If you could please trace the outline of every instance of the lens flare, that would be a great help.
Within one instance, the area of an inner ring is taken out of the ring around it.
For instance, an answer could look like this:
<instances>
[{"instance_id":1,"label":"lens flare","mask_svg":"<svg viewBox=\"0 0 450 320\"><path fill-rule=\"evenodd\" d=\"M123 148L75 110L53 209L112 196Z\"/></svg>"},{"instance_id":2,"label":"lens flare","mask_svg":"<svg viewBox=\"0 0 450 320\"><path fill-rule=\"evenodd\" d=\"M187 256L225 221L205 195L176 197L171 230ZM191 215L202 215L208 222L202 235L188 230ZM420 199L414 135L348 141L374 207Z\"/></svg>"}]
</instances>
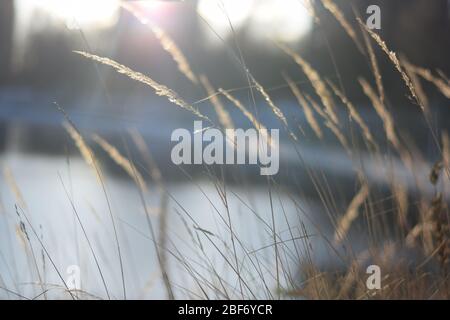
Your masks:
<instances>
[{"instance_id":1,"label":"lens flare","mask_svg":"<svg viewBox=\"0 0 450 320\"><path fill-rule=\"evenodd\" d=\"M256 1L252 0L200 0L198 4L197 11L206 21L213 30L222 36L230 35L232 31L229 23L236 29L244 26L247 27L254 39L273 38L287 42L296 41L308 33L312 26L312 19L308 11L300 0L260 0Z\"/></svg>"},{"instance_id":2,"label":"lens flare","mask_svg":"<svg viewBox=\"0 0 450 320\"><path fill-rule=\"evenodd\" d=\"M55 18L63 20L68 28L95 28L99 29L111 27L117 22L120 5L120 0L97 0L93 1L87 0L27 0L27 6L31 5Z\"/></svg>"}]
</instances>

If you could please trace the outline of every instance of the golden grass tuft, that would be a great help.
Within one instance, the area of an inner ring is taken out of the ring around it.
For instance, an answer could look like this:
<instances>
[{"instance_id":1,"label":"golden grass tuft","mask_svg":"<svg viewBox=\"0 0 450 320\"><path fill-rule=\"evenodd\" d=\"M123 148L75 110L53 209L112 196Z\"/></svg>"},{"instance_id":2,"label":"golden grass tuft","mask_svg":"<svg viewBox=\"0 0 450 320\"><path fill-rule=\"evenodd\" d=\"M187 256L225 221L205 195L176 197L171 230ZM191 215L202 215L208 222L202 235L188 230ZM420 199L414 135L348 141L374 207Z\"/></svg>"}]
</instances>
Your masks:
<instances>
[{"instance_id":1,"label":"golden grass tuft","mask_svg":"<svg viewBox=\"0 0 450 320\"><path fill-rule=\"evenodd\" d=\"M186 76L189 80L195 84L197 84L198 80L191 68L191 67L183 53L172 39L167 34L164 30L154 25L151 29L157 38L160 42L165 51L169 53L173 59L177 64L179 71Z\"/></svg>"},{"instance_id":2,"label":"golden grass tuft","mask_svg":"<svg viewBox=\"0 0 450 320\"><path fill-rule=\"evenodd\" d=\"M330 119L327 114L324 113L316 101L309 96L310 95L305 94L305 96L308 101L316 112L325 120L324 124L336 137L345 150L349 156L350 158L352 155L352 151L350 145L345 136L334 122L330 121Z\"/></svg>"},{"instance_id":3,"label":"golden grass tuft","mask_svg":"<svg viewBox=\"0 0 450 320\"><path fill-rule=\"evenodd\" d=\"M102 179L101 175L96 165L96 160L93 152L87 144L84 139L78 131L72 124L67 121L63 121L63 126L70 136L75 143L83 158L90 168L91 167L94 171L95 175L99 183L101 183Z\"/></svg>"},{"instance_id":4,"label":"golden grass tuft","mask_svg":"<svg viewBox=\"0 0 450 320\"><path fill-rule=\"evenodd\" d=\"M28 251L28 247L27 243L26 235L24 232L23 228L20 227L23 225L19 224L15 226L15 234L20 245L22 249L23 250L27 252Z\"/></svg>"},{"instance_id":5,"label":"golden grass tuft","mask_svg":"<svg viewBox=\"0 0 450 320\"><path fill-rule=\"evenodd\" d=\"M447 215L447 211L446 204L441 193L436 193L435 197L432 199L430 209L430 217L432 221L434 226L433 230L434 242L434 250L437 254L437 256L441 269L445 276L447 275L449 264L450 266L450 226L449 221Z\"/></svg>"},{"instance_id":6,"label":"golden grass tuft","mask_svg":"<svg viewBox=\"0 0 450 320\"><path fill-rule=\"evenodd\" d=\"M285 45L281 43L277 43L278 47L293 59L301 68L305 74L308 78L316 92L321 99L322 103L325 107L325 110L331 121L337 124L339 123L338 118L335 112L335 108L333 100L331 95L327 88L325 83L320 76L316 70L298 54L291 49Z\"/></svg>"},{"instance_id":7,"label":"golden grass tuft","mask_svg":"<svg viewBox=\"0 0 450 320\"><path fill-rule=\"evenodd\" d=\"M430 70L410 64L409 65L411 71L420 76L424 79L430 82L435 85L438 89L446 98L450 99L450 84L444 80L439 78L436 76L434 76Z\"/></svg>"},{"instance_id":8,"label":"golden grass tuft","mask_svg":"<svg viewBox=\"0 0 450 320\"><path fill-rule=\"evenodd\" d=\"M346 151L350 158L352 157L352 153L353 153L349 143L346 137L345 136L336 124L331 121L327 120L325 122L325 126L327 126L332 132L336 137Z\"/></svg>"},{"instance_id":9,"label":"golden grass tuft","mask_svg":"<svg viewBox=\"0 0 450 320\"><path fill-rule=\"evenodd\" d=\"M140 189L145 193L147 190L147 186L144 179L141 174L131 162L126 158L113 146L104 139L95 133L92 138L110 157L114 162L124 170L135 182Z\"/></svg>"},{"instance_id":10,"label":"golden grass tuft","mask_svg":"<svg viewBox=\"0 0 450 320\"><path fill-rule=\"evenodd\" d=\"M234 126L232 119L217 95L213 87L205 75L200 75L200 81L206 91L218 117L219 121L224 129L228 128L232 129Z\"/></svg>"},{"instance_id":11,"label":"golden grass tuft","mask_svg":"<svg viewBox=\"0 0 450 320\"><path fill-rule=\"evenodd\" d=\"M422 86L419 78L416 73L415 67L405 58L407 57L402 56L401 59L402 63L405 68L407 74L408 74L415 89L415 91L420 102L423 105L425 113L428 116L430 112L429 101Z\"/></svg>"},{"instance_id":12,"label":"golden grass tuft","mask_svg":"<svg viewBox=\"0 0 450 320\"><path fill-rule=\"evenodd\" d=\"M382 103L384 104L385 102L385 93L382 81L382 77L373 47L368 35L368 33L365 28L361 28L363 35L364 40L367 50L371 67L375 80L378 92L379 95Z\"/></svg>"},{"instance_id":13,"label":"golden grass tuft","mask_svg":"<svg viewBox=\"0 0 450 320\"><path fill-rule=\"evenodd\" d=\"M111 67L119 73L123 74L132 79L147 85L154 89L157 95L166 97L169 101L182 108L189 111L198 117L205 120L210 121L207 117L203 115L196 109L191 105L182 99L177 93L165 86L155 81L149 77L139 72L137 72L111 59L80 51L75 51L73 52L89 59Z\"/></svg>"},{"instance_id":14,"label":"golden grass tuft","mask_svg":"<svg viewBox=\"0 0 450 320\"><path fill-rule=\"evenodd\" d=\"M228 92L221 88L218 88L219 92L225 96L233 105L237 107L252 124L260 133L265 141L271 144L275 143L267 134L268 131L266 127L258 121L254 115L250 112L245 107L242 103Z\"/></svg>"},{"instance_id":15,"label":"golden grass tuft","mask_svg":"<svg viewBox=\"0 0 450 320\"><path fill-rule=\"evenodd\" d=\"M318 16L316 14L316 9L315 11L313 0L304 0L301 2L311 17L312 18L313 18L316 23L320 23Z\"/></svg>"},{"instance_id":16,"label":"golden grass tuft","mask_svg":"<svg viewBox=\"0 0 450 320\"><path fill-rule=\"evenodd\" d=\"M399 224L403 230L406 230L407 226L407 217L409 204L408 201L408 192L406 187L405 184L400 181L394 181L392 187L394 198L397 208L397 216Z\"/></svg>"},{"instance_id":17,"label":"golden grass tuft","mask_svg":"<svg viewBox=\"0 0 450 320\"><path fill-rule=\"evenodd\" d=\"M121 1L120 4L121 7L133 15L143 24L148 24L149 22L147 18L143 15L141 10L137 10L139 9L131 2Z\"/></svg>"},{"instance_id":18,"label":"golden grass tuft","mask_svg":"<svg viewBox=\"0 0 450 320\"><path fill-rule=\"evenodd\" d=\"M290 130L287 120L285 116L279 107L275 105L275 104L267 92L261 84L259 83L252 77L252 80L257 90L263 97L275 115L283 124L286 130L289 134L293 140L297 141L298 139L296 135Z\"/></svg>"},{"instance_id":19,"label":"golden grass tuft","mask_svg":"<svg viewBox=\"0 0 450 320\"><path fill-rule=\"evenodd\" d=\"M395 125L392 116L385 107L375 92L370 85L365 79L360 77L358 80L365 94L370 100L377 113L382 120L387 138L388 140L398 151L402 149L395 130Z\"/></svg>"},{"instance_id":20,"label":"golden grass tuft","mask_svg":"<svg viewBox=\"0 0 450 320\"><path fill-rule=\"evenodd\" d=\"M449 136L447 132L444 132L441 134L442 146L443 164L447 171L449 170L450 166L450 140Z\"/></svg>"},{"instance_id":21,"label":"golden grass tuft","mask_svg":"<svg viewBox=\"0 0 450 320\"><path fill-rule=\"evenodd\" d=\"M4 177L7 184L11 191L14 195L18 203L22 208L26 209L27 207L26 203L18 185L13 173L9 167L5 166L3 172Z\"/></svg>"},{"instance_id":22,"label":"golden grass tuft","mask_svg":"<svg viewBox=\"0 0 450 320\"><path fill-rule=\"evenodd\" d=\"M381 38L380 36L366 26L361 20L362 19L356 18L360 24L369 34L386 54L400 74L402 78L410 92L412 96L423 110L424 109L422 105L420 105L420 101L417 96L415 89L411 80L403 69L397 56L395 52L389 50L386 44Z\"/></svg>"},{"instance_id":23,"label":"golden grass tuft","mask_svg":"<svg viewBox=\"0 0 450 320\"><path fill-rule=\"evenodd\" d=\"M267 103L271 108L273 112L287 128L288 126L287 120L280 108L277 106L275 104L271 98L265 90L262 85L258 83L254 78L253 82L257 90L263 97Z\"/></svg>"},{"instance_id":24,"label":"golden grass tuft","mask_svg":"<svg viewBox=\"0 0 450 320\"><path fill-rule=\"evenodd\" d=\"M132 139L138 150L140 154L146 161L148 165L149 169L149 174L162 193L163 189L163 176L151 154L149 148L146 143L142 135L135 129L131 129L129 132Z\"/></svg>"},{"instance_id":25,"label":"golden grass tuft","mask_svg":"<svg viewBox=\"0 0 450 320\"><path fill-rule=\"evenodd\" d=\"M438 74L442 79L443 80L449 85L450 85L450 80L446 74L440 69L437 69L436 71Z\"/></svg>"},{"instance_id":26,"label":"golden grass tuft","mask_svg":"<svg viewBox=\"0 0 450 320\"><path fill-rule=\"evenodd\" d=\"M285 78L292 92L296 98L299 104L302 108L304 112L307 121L310 126L313 130L315 134L319 139L323 139L323 134L319 124L315 118L313 112L305 98L300 91L293 81L286 75L285 74Z\"/></svg>"},{"instance_id":27,"label":"golden grass tuft","mask_svg":"<svg viewBox=\"0 0 450 320\"><path fill-rule=\"evenodd\" d=\"M369 188L367 184L363 183L358 193L353 198L344 215L338 222L334 235L334 240L337 245L342 242L346 236L350 228L353 221L358 217L360 208L369 195Z\"/></svg>"},{"instance_id":28,"label":"golden grass tuft","mask_svg":"<svg viewBox=\"0 0 450 320\"><path fill-rule=\"evenodd\" d=\"M147 18L136 8L134 4L125 2L121 2L121 7L132 14L136 18L144 25L148 25L160 43L163 48L172 58L176 63L180 72L188 78L192 82L196 84L199 82L188 61L188 60L172 38L161 28L154 25L150 26Z\"/></svg>"},{"instance_id":29,"label":"golden grass tuft","mask_svg":"<svg viewBox=\"0 0 450 320\"><path fill-rule=\"evenodd\" d=\"M309 94L305 93L304 95L306 99L310 104L315 111L324 119L327 120L328 118L328 117L325 113L321 108L319 105Z\"/></svg>"},{"instance_id":30,"label":"golden grass tuft","mask_svg":"<svg viewBox=\"0 0 450 320\"><path fill-rule=\"evenodd\" d=\"M345 17L343 13L335 3L331 0L321 0L324 6L336 19L345 31L354 42L359 50L362 52L362 47L360 43L356 33L354 29Z\"/></svg>"},{"instance_id":31,"label":"golden grass tuft","mask_svg":"<svg viewBox=\"0 0 450 320\"><path fill-rule=\"evenodd\" d=\"M367 125L358 112L355 107L347 98L331 81L327 81L329 85L335 94L341 99L342 103L346 106L349 111L350 117L355 120L356 123L358 124L362 131L364 138L369 142L371 146L377 150L378 150L378 146L373 137Z\"/></svg>"}]
</instances>

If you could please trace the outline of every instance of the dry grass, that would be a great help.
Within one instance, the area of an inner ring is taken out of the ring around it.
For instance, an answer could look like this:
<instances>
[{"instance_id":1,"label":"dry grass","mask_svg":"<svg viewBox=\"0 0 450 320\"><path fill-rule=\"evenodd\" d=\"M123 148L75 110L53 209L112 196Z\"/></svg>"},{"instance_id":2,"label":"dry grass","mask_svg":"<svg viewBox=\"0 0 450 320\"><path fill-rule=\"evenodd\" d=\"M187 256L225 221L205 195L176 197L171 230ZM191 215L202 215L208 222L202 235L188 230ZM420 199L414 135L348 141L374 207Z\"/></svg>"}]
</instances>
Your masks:
<instances>
[{"instance_id":1,"label":"dry grass","mask_svg":"<svg viewBox=\"0 0 450 320\"><path fill-rule=\"evenodd\" d=\"M272 110L273 112L280 121L287 127L289 126L287 122L287 120L280 108L277 106L275 104L269 95L265 90L261 84L260 84L255 80L253 80L253 81L258 92L260 92L263 97Z\"/></svg>"},{"instance_id":2,"label":"dry grass","mask_svg":"<svg viewBox=\"0 0 450 320\"><path fill-rule=\"evenodd\" d=\"M442 135L442 150L444 166L445 167L447 168L447 171L450 167L450 140L449 136L447 132L443 132Z\"/></svg>"},{"instance_id":3,"label":"dry grass","mask_svg":"<svg viewBox=\"0 0 450 320\"><path fill-rule=\"evenodd\" d=\"M267 134L268 131L266 127L258 121L258 119L250 112L248 110L242 103L242 102L237 99L229 93L223 89L219 87L219 92L223 95L235 106L240 110L243 114L252 124L256 130L258 130L262 136L265 142L270 143L270 144L274 143Z\"/></svg>"},{"instance_id":4,"label":"dry grass","mask_svg":"<svg viewBox=\"0 0 450 320\"><path fill-rule=\"evenodd\" d=\"M387 138L389 142L393 145L396 150L401 150L402 148L396 132L395 129L395 124L392 116L388 110L384 106L380 99L367 81L363 78L359 78L359 82L363 90L366 95L370 100L374 108L379 116L382 120Z\"/></svg>"},{"instance_id":5,"label":"dry grass","mask_svg":"<svg viewBox=\"0 0 450 320\"><path fill-rule=\"evenodd\" d=\"M14 195L16 199L17 202L21 207L26 209L27 207L26 203L14 176L13 173L10 168L6 167L5 166L3 172L4 178L11 191Z\"/></svg>"},{"instance_id":6,"label":"dry grass","mask_svg":"<svg viewBox=\"0 0 450 320\"><path fill-rule=\"evenodd\" d=\"M308 78L322 102L325 107L325 111L330 120L336 124L340 123L335 112L335 108L333 100L331 94L328 90L325 83L322 79L317 71L307 62L300 55L296 53L284 44L278 43L277 45L288 55L293 58L295 62L299 65L305 74Z\"/></svg>"},{"instance_id":7,"label":"dry grass","mask_svg":"<svg viewBox=\"0 0 450 320\"><path fill-rule=\"evenodd\" d=\"M439 78L436 76L434 76L430 70L423 68L410 64L409 63L409 68L411 72L418 75L424 79L435 85L438 90L447 98L450 99L450 87L449 83L444 80Z\"/></svg>"},{"instance_id":8,"label":"dry grass","mask_svg":"<svg viewBox=\"0 0 450 320\"><path fill-rule=\"evenodd\" d=\"M303 110L307 121L310 126L313 130L317 137L317 138L321 139L323 138L323 134L319 124L315 118L314 114L308 103L305 98L302 94L299 89L291 79L286 75L285 74L285 78L292 92L296 98L299 104Z\"/></svg>"},{"instance_id":9,"label":"dry grass","mask_svg":"<svg viewBox=\"0 0 450 320\"><path fill-rule=\"evenodd\" d=\"M335 135L338 140L350 157L352 156L352 150L351 146L346 137L341 130L334 122L330 120L329 116L324 112L323 111L317 102L308 95L305 95L306 98L316 112L322 117L324 121L324 125Z\"/></svg>"},{"instance_id":10,"label":"dry grass","mask_svg":"<svg viewBox=\"0 0 450 320\"><path fill-rule=\"evenodd\" d=\"M423 110L423 106L420 105L420 101L417 96L416 91L411 80L403 69L398 58L396 53L390 50L386 44L381 38L380 36L370 29L358 18L358 21L360 24L369 34L372 37L382 50L388 57L401 76L410 93L414 99L417 101Z\"/></svg>"},{"instance_id":11,"label":"dry grass","mask_svg":"<svg viewBox=\"0 0 450 320\"><path fill-rule=\"evenodd\" d=\"M220 123L224 129L233 129L234 125L232 119L224 106L217 95L215 90L205 75L200 75L200 81L205 89L213 106L218 117Z\"/></svg>"},{"instance_id":12,"label":"dry grass","mask_svg":"<svg viewBox=\"0 0 450 320\"><path fill-rule=\"evenodd\" d=\"M102 180L101 174L99 170L97 170L96 164L96 160L93 152L84 139L75 127L69 122L65 121L63 124L63 126L70 136L75 143L83 158L88 165L93 171L98 181L101 182Z\"/></svg>"},{"instance_id":13,"label":"dry grass","mask_svg":"<svg viewBox=\"0 0 450 320\"><path fill-rule=\"evenodd\" d=\"M183 172L193 188L198 188L205 198L210 212L224 228L219 232L207 230L167 189L163 175L152 156L144 138L136 131L131 131L131 137L145 165L138 166L102 137L94 134L93 139L138 187L140 199L145 212L151 240L158 259L160 270L149 273L154 282L159 274L167 291L168 298L228 299L232 298L265 299L298 297L312 299L450 299L449 273L450 251L448 196L450 142L448 134L432 127L441 137L437 160L429 172L416 165L421 153L405 143L406 139L395 120L393 110L389 109L381 71L371 42L372 38L398 72L415 104L420 106L428 119L434 108L419 80L423 79L433 84L446 98L450 99L450 87L448 77L440 70L436 75L428 69L416 66L403 57L400 61L382 39L359 19L366 50L360 45L358 35L348 19L332 0L322 0L324 7L333 15L367 60L375 83L374 87L359 74L354 77L377 114L376 125L383 126L389 147L384 148L380 138L376 139L357 104L350 101L343 90L323 76L300 55L284 44L277 43L278 47L294 60L308 79L315 93L314 98L301 89L286 75L286 81L314 134L312 144L322 145L325 141L324 126L330 130L348 156L352 171L347 177L356 185L352 188L335 181L321 170L304 168L323 211L327 213L333 229L327 236L317 225L313 236L301 220L317 213L306 211L295 197L304 194L302 182L289 193L296 210L302 213L297 224L290 225L282 202L279 210L274 210L275 194L283 187L276 178L267 180L270 216L267 220L249 204L240 198L239 205L248 209L262 225L261 230L248 225L248 232L259 233L270 241L265 248L249 248L236 230L240 221L232 221L230 198L239 196L228 184L223 171L220 176L205 166L203 172L217 191L219 201L212 199L187 172ZM161 28L151 25L151 29L165 50L176 63L180 72L206 94L216 113L222 129L235 128L233 119L220 99L224 97L245 116L270 144L268 130L249 109L228 90L214 88L205 75L196 76L180 48ZM179 107L211 123L210 119L168 87L111 59L75 50L78 55L112 68L131 79L144 84ZM107 198L105 186L93 152L73 123L67 120L63 125L81 154L100 182ZM274 115L290 135L296 147L301 145L293 131L294 119L288 118L260 83L250 76L249 82L264 99ZM182 242L195 250L188 254L173 245L168 217L174 211L189 235ZM329 258L343 262L343 268L329 271L316 263L312 237L317 237L324 245ZM378 264L382 271L382 289L370 291L366 285L366 267L371 264ZM387 169L374 172L372 176L385 182L386 191L371 184L371 178L365 175L362 153L372 161ZM149 194L154 190L148 188L144 176L146 172L156 187L158 205L154 206L159 222L157 235L150 217ZM11 172L5 168L4 177L18 204L26 208L26 203ZM25 252L31 247L25 227L20 224L15 233ZM362 226L365 233L361 238L367 239L367 245L361 249L351 241L353 232ZM185 287L171 278L173 270L183 272L181 277L192 279L194 285ZM131 4L121 4L143 23L148 23ZM338 106L334 100L337 96L342 104L342 109L349 114L348 119L338 117ZM222 260L219 267L206 249L207 245L215 250ZM277 216L285 216L287 229L274 225ZM362 151L356 142L359 134L370 147ZM350 135L346 129L353 120L360 129ZM306 1L307 8L318 22L312 1ZM418 253L418 259L402 255L408 249ZM404 170L413 182L402 180L398 168ZM121 262L120 248L113 216L109 207ZM428 189L424 189L419 177L428 176ZM244 176L238 183L245 189L250 185ZM235 279L229 283L224 272L232 273ZM123 289L125 298L125 282L121 263ZM414 193L410 193L409 184L415 185ZM343 195L345 190L352 190L351 195ZM271 254L259 254L263 249ZM290 270L293 260L295 270ZM391 153L390 145L397 152Z\"/></svg>"},{"instance_id":14,"label":"dry grass","mask_svg":"<svg viewBox=\"0 0 450 320\"><path fill-rule=\"evenodd\" d=\"M361 45L358 37L355 30L347 19L343 13L335 3L331 0L321 0L324 6L336 19L345 31L353 41L356 45L358 49L362 52L362 47Z\"/></svg>"},{"instance_id":15,"label":"dry grass","mask_svg":"<svg viewBox=\"0 0 450 320\"><path fill-rule=\"evenodd\" d=\"M364 183L361 187L359 191L354 197L348 207L345 213L338 223L337 227L335 231L334 238L335 243L338 244L342 242L346 236L350 228L353 221L358 217L360 208L366 200L369 195L369 189L368 185Z\"/></svg>"},{"instance_id":16,"label":"dry grass","mask_svg":"<svg viewBox=\"0 0 450 320\"><path fill-rule=\"evenodd\" d=\"M143 192L147 192L147 186L144 179L141 174L132 163L132 162L120 153L115 147L110 144L104 139L98 135L93 135L92 139L109 155L114 162L118 165L135 181L137 185Z\"/></svg>"},{"instance_id":17,"label":"dry grass","mask_svg":"<svg viewBox=\"0 0 450 320\"><path fill-rule=\"evenodd\" d=\"M176 63L179 70L182 74L186 76L189 80L195 84L197 84L198 80L189 63L188 60L172 38L161 28L155 25L150 25L148 19L142 15L141 11L137 9L133 3L121 2L121 6L126 10L135 16L141 23L145 25L149 25L152 31L155 36L159 41L164 50L169 54Z\"/></svg>"},{"instance_id":18,"label":"dry grass","mask_svg":"<svg viewBox=\"0 0 450 320\"><path fill-rule=\"evenodd\" d=\"M264 98L267 104L268 104L275 115L282 123L283 124L286 131L294 141L297 141L298 139L294 132L289 128L289 125L285 116L280 108L276 105L275 104L272 99L262 85L259 83L252 77L252 80L257 90Z\"/></svg>"},{"instance_id":19,"label":"dry grass","mask_svg":"<svg viewBox=\"0 0 450 320\"><path fill-rule=\"evenodd\" d=\"M409 205L408 198L408 192L405 184L400 181L394 181L392 189L393 191L395 201L397 206L397 210L398 222L401 228L406 230L408 226L407 222Z\"/></svg>"},{"instance_id":20,"label":"dry grass","mask_svg":"<svg viewBox=\"0 0 450 320\"><path fill-rule=\"evenodd\" d=\"M404 55L401 59L401 60L405 68L406 72L410 78L414 87L419 100L424 109L425 113L428 117L430 113L430 109L428 97L426 95L419 78L412 64L411 65Z\"/></svg>"},{"instance_id":21,"label":"dry grass","mask_svg":"<svg viewBox=\"0 0 450 320\"><path fill-rule=\"evenodd\" d=\"M173 59L177 64L179 71L187 77L191 81L195 84L197 84L198 80L191 68L185 56L172 39L168 36L164 30L155 26L151 28L153 32L160 42L163 48L171 55Z\"/></svg>"},{"instance_id":22,"label":"dry grass","mask_svg":"<svg viewBox=\"0 0 450 320\"><path fill-rule=\"evenodd\" d=\"M371 133L369 128L365 122L360 115L356 108L338 88L330 81L328 81L329 86L330 86L335 94L340 98L342 102L347 108L349 112L351 118L358 124L362 131L364 137L376 151L379 148L376 142Z\"/></svg>"},{"instance_id":23,"label":"dry grass","mask_svg":"<svg viewBox=\"0 0 450 320\"><path fill-rule=\"evenodd\" d=\"M191 105L185 101L175 92L167 87L163 85L158 83L149 77L144 75L114 61L108 58L101 57L89 53L78 51L73 51L76 53L87 58L100 63L111 67L119 73L123 74L132 79L136 81L140 82L153 88L158 96L162 96L167 97L169 101L182 108L189 111L200 118L206 120L210 123L210 120Z\"/></svg>"},{"instance_id":24,"label":"dry grass","mask_svg":"<svg viewBox=\"0 0 450 320\"><path fill-rule=\"evenodd\" d=\"M365 28L361 28L362 31L365 44L368 54L372 70L376 83L377 88L380 99L383 104L385 103L385 93L383 85L382 78L379 66L376 57L372 44L370 40L367 32Z\"/></svg>"}]
</instances>

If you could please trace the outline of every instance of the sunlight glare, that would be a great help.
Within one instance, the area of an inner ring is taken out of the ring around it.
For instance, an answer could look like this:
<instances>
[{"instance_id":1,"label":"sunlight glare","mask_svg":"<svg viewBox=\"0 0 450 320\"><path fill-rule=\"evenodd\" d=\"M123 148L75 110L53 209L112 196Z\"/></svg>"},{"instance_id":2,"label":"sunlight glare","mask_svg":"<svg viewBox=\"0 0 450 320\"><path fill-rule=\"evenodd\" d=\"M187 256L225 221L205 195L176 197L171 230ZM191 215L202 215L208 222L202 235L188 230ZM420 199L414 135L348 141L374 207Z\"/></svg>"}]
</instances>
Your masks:
<instances>
[{"instance_id":1,"label":"sunlight glare","mask_svg":"<svg viewBox=\"0 0 450 320\"><path fill-rule=\"evenodd\" d=\"M281 1L277 0L263 0L265 1L260 1L253 11L250 24L252 32L259 36L274 38L281 41L290 42L297 40L308 33L312 25L312 19L309 13L299 0L285 0Z\"/></svg>"},{"instance_id":2,"label":"sunlight glare","mask_svg":"<svg viewBox=\"0 0 450 320\"><path fill-rule=\"evenodd\" d=\"M228 20L228 16L232 24L233 28L238 29L243 26L248 27L251 35L256 39L260 40L270 38L288 42L296 41L308 33L312 26L312 19L309 13L300 0L226 0L200 0L198 6L197 10L200 16L204 18L213 30L222 36L230 35L232 31Z\"/></svg>"},{"instance_id":3,"label":"sunlight glare","mask_svg":"<svg viewBox=\"0 0 450 320\"><path fill-rule=\"evenodd\" d=\"M250 16L255 0L228 0L224 1L220 0L200 0L197 9L198 14L206 20L214 30L220 34L228 33L230 29L229 20L230 20L234 28L239 28L247 19Z\"/></svg>"},{"instance_id":4,"label":"sunlight glare","mask_svg":"<svg viewBox=\"0 0 450 320\"><path fill-rule=\"evenodd\" d=\"M101 29L113 26L117 21L119 13L120 4L120 0L96 0L94 1L88 0L32 0L36 9L40 9L52 16L52 17L63 20L68 28L86 28Z\"/></svg>"}]
</instances>

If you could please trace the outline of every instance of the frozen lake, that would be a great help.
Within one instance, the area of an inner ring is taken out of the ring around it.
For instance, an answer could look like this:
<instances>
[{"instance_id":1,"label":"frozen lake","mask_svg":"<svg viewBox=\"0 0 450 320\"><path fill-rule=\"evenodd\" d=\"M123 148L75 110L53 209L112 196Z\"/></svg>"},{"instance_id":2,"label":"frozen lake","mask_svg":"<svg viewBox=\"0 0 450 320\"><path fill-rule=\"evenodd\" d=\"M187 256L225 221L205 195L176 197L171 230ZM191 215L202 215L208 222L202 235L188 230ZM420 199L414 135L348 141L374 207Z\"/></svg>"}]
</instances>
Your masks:
<instances>
[{"instance_id":1,"label":"frozen lake","mask_svg":"<svg viewBox=\"0 0 450 320\"><path fill-rule=\"evenodd\" d=\"M210 298L224 298L213 287L225 288L228 295L238 297L243 293L247 298L268 298L276 292L277 282L282 286L298 280L298 260L305 253L301 239L293 240L302 236L301 224L303 223L308 233L314 234L313 217L305 217L301 210L313 215L319 211L314 205L276 188L272 189L272 208L267 186L227 186L228 212L221 199L214 184L209 180L191 181L186 177L186 182L170 183L165 187L168 195L167 216L167 238L166 243L167 269L176 297L204 297L205 291ZM14 182L2 180L0 187L2 210L0 214L0 270L2 287L30 298L37 296L44 290L49 297L71 298L62 290L64 285L25 218L28 218L63 279L70 279L70 266L79 266L81 289L95 296L108 298L97 265L71 205L73 203L87 234L111 298L123 298L120 264L113 230L105 195L92 170L79 158L52 157L12 152L1 155L0 165L8 172L3 176L14 176ZM165 298L166 294L154 245L138 190L131 180L105 175L106 191L116 223L121 250L127 298ZM150 184L145 199L153 228L158 239L158 210L161 198L156 187ZM277 232L278 267L275 258L273 223ZM228 223L230 218L235 237L233 250ZM11 298L15 294L1 289L0 298ZM236 260L244 287L242 292L236 272ZM21 219L24 223L30 242L19 228ZM20 205L20 218L15 211L15 204ZM39 286L39 278L47 285ZM308 240L314 242L314 235Z\"/></svg>"}]
</instances>

